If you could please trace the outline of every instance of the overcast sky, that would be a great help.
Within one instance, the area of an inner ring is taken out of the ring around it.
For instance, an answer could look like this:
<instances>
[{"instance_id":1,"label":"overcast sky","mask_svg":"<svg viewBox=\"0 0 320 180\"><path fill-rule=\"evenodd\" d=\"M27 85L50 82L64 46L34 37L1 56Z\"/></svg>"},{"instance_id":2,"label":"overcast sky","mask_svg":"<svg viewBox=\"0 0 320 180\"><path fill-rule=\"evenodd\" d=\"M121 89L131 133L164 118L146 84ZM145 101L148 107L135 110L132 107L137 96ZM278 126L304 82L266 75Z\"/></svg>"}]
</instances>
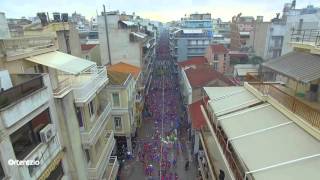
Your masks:
<instances>
[{"instance_id":1,"label":"overcast sky","mask_svg":"<svg viewBox=\"0 0 320 180\"><path fill-rule=\"evenodd\" d=\"M281 12L283 8L283 4L287 2L291 2L291 0L107 0L52 0L48 1L44 0L0 0L1 7L0 10L6 13L7 18L31 17L36 15L36 12L49 12L51 16L53 12L64 12L71 13L75 11L86 16L87 19L96 16L96 12L102 12L102 4L106 4L107 10L119 10L120 12L125 11L129 14L133 12L145 18L163 21L178 20L186 14L197 12L201 13L208 12L212 13L212 18L221 18L225 21L230 21L232 16L237 14L240 12L244 15L249 15L254 16L261 15L265 16L265 20L269 20L274 17L277 12ZM318 7L320 6L320 0L297 0L297 8L305 7L311 4Z\"/></svg>"}]
</instances>

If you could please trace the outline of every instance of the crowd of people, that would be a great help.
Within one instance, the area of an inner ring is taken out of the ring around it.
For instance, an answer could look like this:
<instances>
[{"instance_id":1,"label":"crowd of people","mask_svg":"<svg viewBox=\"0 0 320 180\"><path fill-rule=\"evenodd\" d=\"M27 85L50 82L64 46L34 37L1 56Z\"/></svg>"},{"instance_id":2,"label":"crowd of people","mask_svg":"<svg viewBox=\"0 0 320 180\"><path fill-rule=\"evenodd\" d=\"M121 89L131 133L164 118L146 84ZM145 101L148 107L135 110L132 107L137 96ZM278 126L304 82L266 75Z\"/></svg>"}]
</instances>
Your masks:
<instances>
[{"instance_id":1,"label":"crowd of people","mask_svg":"<svg viewBox=\"0 0 320 180\"><path fill-rule=\"evenodd\" d=\"M149 91L145 99L145 105L148 112L148 117L144 118L144 121L151 121L154 129L151 140L142 142L141 145L143 147L138 150L138 158L141 163L143 163L144 171L146 177L164 180L177 180L179 179L177 171L177 158L182 151L181 144L179 140L178 135L182 121L181 120L183 117L180 112L181 103L178 78L175 72L174 63L170 57L168 42L168 37L162 37L159 41L159 47L157 48L156 61L154 65L153 78L150 85Z\"/></svg>"}]
</instances>

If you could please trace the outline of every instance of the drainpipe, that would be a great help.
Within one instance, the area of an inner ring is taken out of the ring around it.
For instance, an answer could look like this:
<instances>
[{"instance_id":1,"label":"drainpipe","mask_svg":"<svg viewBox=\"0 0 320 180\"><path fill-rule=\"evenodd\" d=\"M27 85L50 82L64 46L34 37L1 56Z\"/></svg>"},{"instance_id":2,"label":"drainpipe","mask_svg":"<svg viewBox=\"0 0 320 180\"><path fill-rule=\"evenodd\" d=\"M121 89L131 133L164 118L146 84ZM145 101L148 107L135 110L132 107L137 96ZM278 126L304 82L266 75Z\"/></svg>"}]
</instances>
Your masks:
<instances>
[{"instance_id":1,"label":"drainpipe","mask_svg":"<svg viewBox=\"0 0 320 180\"><path fill-rule=\"evenodd\" d=\"M111 54L109 40L108 25L107 19L107 15L105 9L105 5L103 5L104 17L105 24L106 34L107 41L108 51L109 65L111 65Z\"/></svg>"}]
</instances>

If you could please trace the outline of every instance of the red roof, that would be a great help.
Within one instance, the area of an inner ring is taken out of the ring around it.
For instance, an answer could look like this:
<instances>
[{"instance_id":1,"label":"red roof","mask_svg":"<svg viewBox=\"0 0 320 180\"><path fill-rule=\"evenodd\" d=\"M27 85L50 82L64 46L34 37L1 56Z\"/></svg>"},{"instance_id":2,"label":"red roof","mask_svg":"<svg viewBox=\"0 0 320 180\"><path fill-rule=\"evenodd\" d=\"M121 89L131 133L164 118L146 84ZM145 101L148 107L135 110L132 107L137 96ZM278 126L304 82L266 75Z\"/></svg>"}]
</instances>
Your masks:
<instances>
[{"instance_id":1,"label":"red roof","mask_svg":"<svg viewBox=\"0 0 320 180\"><path fill-rule=\"evenodd\" d=\"M90 50L96 46L96 44L82 44L81 47L82 52L83 51L87 51Z\"/></svg>"},{"instance_id":2,"label":"red roof","mask_svg":"<svg viewBox=\"0 0 320 180\"><path fill-rule=\"evenodd\" d=\"M192 128L195 129L200 130L206 123L206 122L205 118L201 110L200 106L205 104L204 103L202 99L200 100L195 102L191 104L190 104L188 109L191 119L192 124ZM207 103L209 98L207 97L204 98L205 103Z\"/></svg>"},{"instance_id":3,"label":"red roof","mask_svg":"<svg viewBox=\"0 0 320 180\"><path fill-rule=\"evenodd\" d=\"M197 88L206 86L209 82L216 80L219 80L227 84L228 85L233 85L234 83L224 76L219 72L215 70L208 65L201 65L203 66L199 66L196 68L190 68L185 70L185 72L188 78L189 82L192 87L193 88Z\"/></svg>"},{"instance_id":4,"label":"red roof","mask_svg":"<svg viewBox=\"0 0 320 180\"><path fill-rule=\"evenodd\" d=\"M220 44L216 45L210 45L210 48L213 53L228 53L228 50L222 45L218 45Z\"/></svg>"},{"instance_id":5,"label":"red roof","mask_svg":"<svg viewBox=\"0 0 320 180\"><path fill-rule=\"evenodd\" d=\"M204 57L193 57L193 58L180 62L178 62L178 64L180 67L184 67L192 65L199 65L208 63L207 59Z\"/></svg>"}]
</instances>

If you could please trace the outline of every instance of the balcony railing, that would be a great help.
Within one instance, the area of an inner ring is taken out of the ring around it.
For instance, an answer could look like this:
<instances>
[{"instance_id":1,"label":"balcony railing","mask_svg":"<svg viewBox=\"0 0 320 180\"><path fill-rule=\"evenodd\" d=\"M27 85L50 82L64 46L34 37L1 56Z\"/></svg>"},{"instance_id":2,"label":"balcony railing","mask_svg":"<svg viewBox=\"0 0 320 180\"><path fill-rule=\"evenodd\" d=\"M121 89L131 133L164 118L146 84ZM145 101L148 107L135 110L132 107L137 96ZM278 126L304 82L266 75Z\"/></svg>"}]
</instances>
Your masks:
<instances>
[{"instance_id":1,"label":"balcony railing","mask_svg":"<svg viewBox=\"0 0 320 180\"><path fill-rule=\"evenodd\" d=\"M318 29L306 29L302 30L293 30L291 36L291 42L296 43L311 45L318 46L320 45L320 30Z\"/></svg>"},{"instance_id":2,"label":"balcony railing","mask_svg":"<svg viewBox=\"0 0 320 180\"><path fill-rule=\"evenodd\" d=\"M42 53L49 52L56 50L57 48L55 45L55 37L49 36L23 36L25 37L12 38L4 40L3 41L3 46L4 52L8 61L19 59L27 57L34 55L37 55Z\"/></svg>"},{"instance_id":3,"label":"balcony railing","mask_svg":"<svg viewBox=\"0 0 320 180\"><path fill-rule=\"evenodd\" d=\"M103 131L105 127L108 120L108 115L110 114L111 110L111 105L109 102L106 106L105 104L100 106L97 113L97 117L96 121L90 130L90 131L81 132L82 143L88 145L92 145L99 137L99 132Z\"/></svg>"},{"instance_id":4,"label":"balcony railing","mask_svg":"<svg viewBox=\"0 0 320 180\"><path fill-rule=\"evenodd\" d=\"M88 170L89 179L92 180L98 180L102 178L103 174L106 169L109 162L108 160L115 144L114 134L113 131L106 131L106 134L107 142L105 146L102 151L98 161L94 166L95 167L89 167Z\"/></svg>"},{"instance_id":5,"label":"balcony railing","mask_svg":"<svg viewBox=\"0 0 320 180\"><path fill-rule=\"evenodd\" d=\"M0 93L0 109L5 107L23 98L44 87L43 81L42 79L42 75L32 75L31 79L20 84L13 86L13 87L1 92Z\"/></svg>"},{"instance_id":6,"label":"balcony railing","mask_svg":"<svg viewBox=\"0 0 320 180\"><path fill-rule=\"evenodd\" d=\"M260 81L259 77L256 77L248 73L246 79L250 85L257 89L259 91L264 95L267 95L273 98L288 109L289 110L303 119L309 124L313 127L319 130L320 130L320 111L303 102L296 97L291 95L284 91L280 89L273 84Z\"/></svg>"},{"instance_id":7,"label":"balcony railing","mask_svg":"<svg viewBox=\"0 0 320 180\"><path fill-rule=\"evenodd\" d=\"M108 173L109 172L107 180L114 180L118 172L119 167L119 163L117 159L117 156L111 156L109 160L110 171L109 169Z\"/></svg>"},{"instance_id":8,"label":"balcony railing","mask_svg":"<svg viewBox=\"0 0 320 180\"><path fill-rule=\"evenodd\" d=\"M64 96L65 94L71 90L74 90L75 101L78 102L84 102L94 93L105 83L106 83L108 79L107 77L106 68L104 67L97 67L97 70L93 72L86 72L81 74L77 76L72 76L64 78L64 80L60 81L57 88L54 91L54 95L55 97L60 98Z\"/></svg>"},{"instance_id":9,"label":"balcony railing","mask_svg":"<svg viewBox=\"0 0 320 180\"><path fill-rule=\"evenodd\" d=\"M236 153L233 149L231 144L228 141L228 139L224 132L222 128L221 128L216 124L215 123L210 111L209 112L206 106L203 106L206 108L204 108L208 117L210 121L210 123L219 142L221 148L225 157L228 162L230 168L236 180L243 180L245 176L245 172L246 172L241 165L242 164L238 157Z\"/></svg>"}]
</instances>

